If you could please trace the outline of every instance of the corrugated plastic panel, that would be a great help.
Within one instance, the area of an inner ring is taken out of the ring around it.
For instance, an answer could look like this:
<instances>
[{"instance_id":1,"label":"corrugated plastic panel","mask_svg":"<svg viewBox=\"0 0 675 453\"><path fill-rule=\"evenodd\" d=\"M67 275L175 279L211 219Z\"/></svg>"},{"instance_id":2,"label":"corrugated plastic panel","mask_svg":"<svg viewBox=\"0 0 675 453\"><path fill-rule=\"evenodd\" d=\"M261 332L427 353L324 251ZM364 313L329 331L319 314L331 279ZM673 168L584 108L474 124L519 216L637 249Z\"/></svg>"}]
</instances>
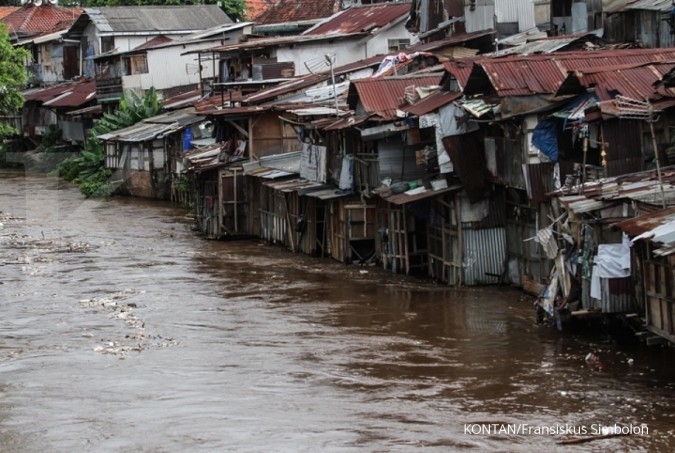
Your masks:
<instances>
[{"instance_id":1,"label":"corrugated plastic panel","mask_svg":"<svg viewBox=\"0 0 675 453\"><path fill-rule=\"evenodd\" d=\"M469 286L493 283L497 283L503 272L506 253L506 233L505 228L476 229L468 229L463 230L463 242L464 246L463 255L463 259L464 283Z\"/></svg>"}]
</instances>

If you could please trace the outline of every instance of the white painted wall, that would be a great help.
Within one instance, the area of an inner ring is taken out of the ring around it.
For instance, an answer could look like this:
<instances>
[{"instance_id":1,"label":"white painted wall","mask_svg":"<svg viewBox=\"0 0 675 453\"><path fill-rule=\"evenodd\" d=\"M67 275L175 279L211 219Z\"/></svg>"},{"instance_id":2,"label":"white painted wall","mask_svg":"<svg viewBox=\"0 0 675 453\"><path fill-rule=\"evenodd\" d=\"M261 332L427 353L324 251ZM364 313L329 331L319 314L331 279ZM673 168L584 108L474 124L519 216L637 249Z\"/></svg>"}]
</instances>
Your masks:
<instances>
[{"instance_id":1,"label":"white painted wall","mask_svg":"<svg viewBox=\"0 0 675 453\"><path fill-rule=\"evenodd\" d=\"M518 32L524 32L536 26L535 9L535 2L532 0L476 0L476 6L474 11L471 11L467 0L465 3L465 24L467 32L475 32L494 28L496 23L518 23Z\"/></svg>"},{"instance_id":2,"label":"white painted wall","mask_svg":"<svg viewBox=\"0 0 675 453\"><path fill-rule=\"evenodd\" d=\"M406 30L403 21L390 29L377 34L367 40L363 38L354 40L339 40L331 43L324 41L318 43L296 44L292 48L288 46L281 46L276 49L277 62L295 62L295 75L303 75L311 73L307 66L317 72L330 68L324 63L326 54L335 55L335 66L341 66L377 55L383 55L388 54L388 45L389 39L409 39L412 46L420 40Z\"/></svg>"},{"instance_id":3,"label":"white painted wall","mask_svg":"<svg viewBox=\"0 0 675 453\"><path fill-rule=\"evenodd\" d=\"M124 90L144 91L154 86L159 90L180 86L199 83L200 79L197 69L198 62L196 54L180 55L186 52L210 48L215 45L211 42L194 44L174 46L156 49L148 49L147 56L149 73L124 76L122 81ZM202 60L202 74L206 77L213 75L213 65L211 60ZM216 64L216 76L218 73L218 69Z\"/></svg>"}]
</instances>

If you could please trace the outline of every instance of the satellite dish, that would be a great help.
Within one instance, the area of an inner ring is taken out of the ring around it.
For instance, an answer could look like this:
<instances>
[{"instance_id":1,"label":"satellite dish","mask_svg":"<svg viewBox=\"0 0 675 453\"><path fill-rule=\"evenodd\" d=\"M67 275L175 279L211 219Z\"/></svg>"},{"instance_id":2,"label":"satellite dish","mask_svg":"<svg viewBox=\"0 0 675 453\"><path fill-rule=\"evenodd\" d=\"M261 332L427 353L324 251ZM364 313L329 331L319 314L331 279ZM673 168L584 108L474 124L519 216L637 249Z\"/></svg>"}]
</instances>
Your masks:
<instances>
[{"instance_id":1,"label":"satellite dish","mask_svg":"<svg viewBox=\"0 0 675 453\"><path fill-rule=\"evenodd\" d=\"M52 5L56 5L58 1L59 0L48 0L48 2Z\"/></svg>"},{"instance_id":2,"label":"satellite dish","mask_svg":"<svg viewBox=\"0 0 675 453\"><path fill-rule=\"evenodd\" d=\"M42 0L33 0L33 4L36 6L41 6L42 4Z\"/></svg>"}]
</instances>

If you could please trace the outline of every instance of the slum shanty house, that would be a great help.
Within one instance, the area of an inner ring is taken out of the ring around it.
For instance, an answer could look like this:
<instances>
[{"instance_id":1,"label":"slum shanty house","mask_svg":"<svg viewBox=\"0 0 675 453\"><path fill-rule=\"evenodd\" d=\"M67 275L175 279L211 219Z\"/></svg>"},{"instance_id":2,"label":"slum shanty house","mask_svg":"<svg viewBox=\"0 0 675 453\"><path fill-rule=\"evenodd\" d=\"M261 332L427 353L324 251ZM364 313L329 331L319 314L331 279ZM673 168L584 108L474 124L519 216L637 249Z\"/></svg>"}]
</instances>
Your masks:
<instances>
[{"instance_id":1,"label":"slum shanty house","mask_svg":"<svg viewBox=\"0 0 675 453\"><path fill-rule=\"evenodd\" d=\"M486 165L492 176L493 182L505 188L507 235L508 274L514 284L521 285L521 277L541 282L547 279L552 264L537 241L522 241L533 237L557 217L546 202L546 193L554 189L556 180L563 180L583 166L585 175L598 170L597 166L591 167L591 159L583 162L583 140L577 140L580 130L589 136L587 157L591 153L599 158L592 161L600 163L600 154L604 151L608 159L616 158L617 164L631 158L642 159L641 147L624 146L626 139L608 140L606 136L601 139L596 130L592 132L577 120L579 113L589 106L587 89L592 87L577 86L578 90L562 95L557 92L571 71L590 70L594 67L615 68L604 71L608 82L603 84L604 93L618 94L622 90L626 91L626 82L620 83L617 66L624 62L638 66L670 57L670 53L663 50L617 50L598 52L566 52L558 54L534 56L510 56L499 58L481 58L472 62L470 75L466 76L467 66L463 61L445 63L446 70L460 79L465 78L464 89L465 99L459 103L481 124L480 145L484 148ZM630 172L618 165L608 165L616 174ZM474 182L474 178L463 177L459 169L460 180ZM610 143L601 150L603 141ZM644 168L639 164L633 171Z\"/></svg>"},{"instance_id":2,"label":"slum shanty house","mask_svg":"<svg viewBox=\"0 0 675 453\"><path fill-rule=\"evenodd\" d=\"M212 86L226 101L230 91L237 90L249 94L271 87L299 75L318 73L376 55L399 50L417 42L416 38L405 29L403 23L409 12L409 3L380 3L371 5L357 6L338 12L297 36L264 37L244 36L239 42L215 47L201 52L200 60L205 61L210 58L219 69L219 81Z\"/></svg>"},{"instance_id":3,"label":"slum shanty house","mask_svg":"<svg viewBox=\"0 0 675 453\"><path fill-rule=\"evenodd\" d=\"M186 93L198 93L200 98L207 92L200 82L211 81L217 78L217 69L210 60L201 61L198 51L238 39L242 34L250 32L252 23L229 23L191 34L183 38L173 38L163 35L158 36L135 48L125 51L112 51L94 57L97 85L101 94L105 93L107 99L132 91L140 95L152 87L156 89L161 99L168 99Z\"/></svg>"},{"instance_id":4,"label":"slum shanty house","mask_svg":"<svg viewBox=\"0 0 675 453\"><path fill-rule=\"evenodd\" d=\"M193 140L210 139L211 129L204 126L205 117L195 114L194 107L170 112L147 119L132 126L98 136L97 139L102 141L105 151L105 166L114 171L111 182L119 187L121 191L139 197L161 199L170 199L173 185L183 169L183 154L191 149Z\"/></svg>"},{"instance_id":5,"label":"slum shanty house","mask_svg":"<svg viewBox=\"0 0 675 453\"><path fill-rule=\"evenodd\" d=\"M42 137L50 130L57 129L62 130L62 140L73 143L84 143L87 132L93 125L92 116L77 116L72 112L85 108L96 107L96 92L94 79L82 79L64 82L45 88L30 89L23 92L25 102L23 110L23 132L28 137Z\"/></svg>"},{"instance_id":6,"label":"slum shanty house","mask_svg":"<svg viewBox=\"0 0 675 453\"><path fill-rule=\"evenodd\" d=\"M653 211L649 209L642 209L642 214L634 218L620 222L614 226L632 239L632 265L635 270L634 274L635 292L638 305L642 308L639 320L643 320L649 333L654 334L675 344L675 206L670 208ZM654 343L656 339L650 336L644 338L647 343ZM637 331L642 336L644 332Z\"/></svg>"},{"instance_id":7,"label":"slum shanty house","mask_svg":"<svg viewBox=\"0 0 675 453\"><path fill-rule=\"evenodd\" d=\"M188 162L184 169L181 181L187 185L198 231L207 237L212 238L249 236L251 229L251 219L243 171L241 164L246 158L246 145L243 141L236 144L237 148L234 153L227 155L223 152L221 143L193 148L184 155L184 160Z\"/></svg>"},{"instance_id":8,"label":"slum shanty house","mask_svg":"<svg viewBox=\"0 0 675 453\"><path fill-rule=\"evenodd\" d=\"M653 48L664 48L673 47L675 32L675 15L673 11L673 3L669 0L613 0L604 2L603 9L604 17L604 38L611 43L625 43L630 42L639 43L640 47Z\"/></svg>"},{"instance_id":9,"label":"slum shanty house","mask_svg":"<svg viewBox=\"0 0 675 453\"><path fill-rule=\"evenodd\" d=\"M97 77L97 97L105 112L113 111L128 90L146 90L151 86L167 88L186 84L183 79L188 78L195 84L200 80L195 73L199 67L190 57L183 58L180 54L186 51L179 46L173 46L172 41L215 27L232 25L235 30L240 29L217 5L146 5L136 6L85 8L64 37L69 41L79 42L82 73L88 77ZM166 65L176 63L180 65L179 71L175 66L168 69ZM205 37L207 41L219 33L217 28L215 34ZM201 40L199 34L194 41ZM110 54L110 58L101 57Z\"/></svg>"},{"instance_id":10,"label":"slum shanty house","mask_svg":"<svg viewBox=\"0 0 675 453\"><path fill-rule=\"evenodd\" d=\"M564 186L553 193L553 206L567 217L547 235L547 246L555 248L557 244L554 239L558 233L567 241L566 267L571 279L579 281L578 314L616 314L648 311L647 304L652 303L652 309L660 308L660 296L664 297L672 282L672 277L665 273L668 264L651 258L650 252L655 248L645 243L633 246L634 254L631 263L631 248L627 237L622 236L622 231L633 237L640 220L632 218L647 214L652 214L675 205L675 166L596 180L584 184ZM556 301L552 296L545 304L553 311L566 301ZM652 289L656 288L656 293L647 294L644 285Z\"/></svg>"},{"instance_id":11,"label":"slum shanty house","mask_svg":"<svg viewBox=\"0 0 675 453\"><path fill-rule=\"evenodd\" d=\"M434 136L421 136L401 108L418 100L420 96L438 89L441 78L441 73L380 78L371 78L352 81L347 99L350 108L357 117L366 115L368 119L359 125L361 144L350 152L354 157L355 186L359 192L372 196L380 189L390 194L402 192L429 184L430 175L427 171L425 148L429 143L435 144ZM410 272L416 268L426 272L427 258L425 215L416 215L404 205L382 203L378 205L377 198L364 198L380 235L369 238L378 252L385 266L395 271Z\"/></svg>"},{"instance_id":12,"label":"slum shanty house","mask_svg":"<svg viewBox=\"0 0 675 453\"><path fill-rule=\"evenodd\" d=\"M79 69L81 55L78 42L74 42L64 38L71 26L82 13L82 8L62 7L51 2L37 3L29 2L4 17L0 19L0 23L4 24L9 31L13 46L26 48L30 55L26 65L30 85L34 87L49 85L69 80L82 74Z\"/></svg>"},{"instance_id":13,"label":"slum shanty house","mask_svg":"<svg viewBox=\"0 0 675 453\"><path fill-rule=\"evenodd\" d=\"M218 104L219 95L197 104L200 113L207 114L223 137L235 134L235 138L249 140L247 150L251 163L244 163L247 198L251 204L249 221L238 220L239 234L252 234L306 254L329 256L344 262L359 261L373 257L373 209L364 209L359 197L350 201L351 184L347 170L342 173L342 165L351 170L354 166L346 155L361 146L360 133L351 127L358 123L352 117L346 118L346 95L350 80L407 73L425 68L431 71L438 61L458 55L473 55L479 51L472 47L489 46L491 31L457 36L441 41L413 46L404 54L397 52L390 56L377 56L330 69L326 64L322 72L301 76L249 95L236 95L236 103L225 101ZM223 218L212 224L217 230L205 229L208 237L232 237L232 231L222 232L219 225L233 225L232 219ZM322 156L321 178L316 177L318 168L307 165L314 154ZM217 199L216 192L197 194L197 199ZM287 172L289 160L295 162L296 171ZM213 177L210 188L214 191L220 178ZM207 172L200 172L199 179L207 178ZM220 171L229 172L234 167L228 166ZM279 162L284 162L282 171L278 171ZM250 225L250 229L242 230L242 225ZM236 200L220 200L225 204Z\"/></svg>"}]
</instances>

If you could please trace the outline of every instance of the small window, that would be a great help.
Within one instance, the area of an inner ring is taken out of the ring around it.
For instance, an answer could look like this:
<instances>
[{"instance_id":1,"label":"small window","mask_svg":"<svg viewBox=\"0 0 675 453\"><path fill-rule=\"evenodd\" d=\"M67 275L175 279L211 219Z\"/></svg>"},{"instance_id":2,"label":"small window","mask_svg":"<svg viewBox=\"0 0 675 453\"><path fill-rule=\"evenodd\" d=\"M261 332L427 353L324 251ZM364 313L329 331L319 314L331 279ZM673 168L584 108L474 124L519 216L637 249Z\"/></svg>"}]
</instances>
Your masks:
<instances>
[{"instance_id":1,"label":"small window","mask_svg":"<svg viewBox=\"0 0 675 453\"><path fill-rule=\"evenodd\" d=\"M394 52L402 50L410 46L410 39L389 39L388 42L388 48L389 52Z\"/></svg>"},{"instance_id":2,"label":"small window","mask_svg":"<svg viewBox=\"0 0 675 453\"><path fill-rule=\"evenodd\" d=\"M124 57L124 75L144 74L148 73L148 69L146 55L133 55L129 57Z\"/></svg>"}]
</instances>

